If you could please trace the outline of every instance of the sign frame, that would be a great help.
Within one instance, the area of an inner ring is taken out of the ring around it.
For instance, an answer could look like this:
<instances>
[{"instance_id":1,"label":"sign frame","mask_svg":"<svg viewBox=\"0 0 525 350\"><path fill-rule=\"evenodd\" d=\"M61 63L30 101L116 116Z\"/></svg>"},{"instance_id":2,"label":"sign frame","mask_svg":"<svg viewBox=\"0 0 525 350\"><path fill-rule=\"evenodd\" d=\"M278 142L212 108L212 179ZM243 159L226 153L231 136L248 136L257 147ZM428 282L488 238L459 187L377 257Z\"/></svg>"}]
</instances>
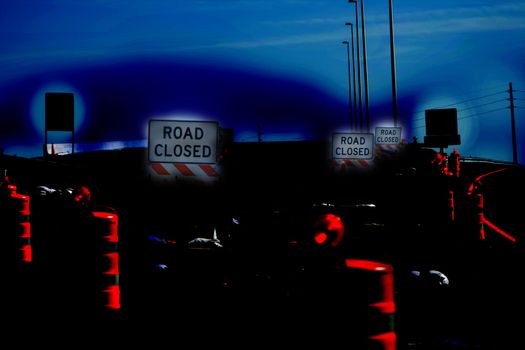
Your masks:
<instances>
[{"instance_id":1,"label":"sign frame","mask_svg":"<svg viewBox=\"0 0 525 350\"><path fill-rule=\"evenodd\" d=\"M364 160L372 160L374 159L375 137L373 133L362 133L334 132L332 135L332 159L341 159ZM336 145L335 141L337 137L342 137L340 136L353 137L365 137L370 138L371 146L367 146L369 149L369 157L357 157L341 156L336 154Z\"/></svg>"},{"instance_id":2,"label":"sign frame","mask_svg":"<svg viewBox=\"0 0 525 350\"><path fill-rule=\"evenodd\" d=\"M219 123L215 121L189 120L163 119L150 119L148 123L148 161L151 163L173 163L196 164L217 164L217 155L219 136ZM168 124L172 124L173 136L175 140L180 140L180 142L173 141L170 136L169 143L165 137L165 131L161 131L163 138L156 138L157 134L152 137L152 132L160 132L153 129L158 128L157 123L162 124L159 128L165 128ZM190 150L201 149L200 146L204 146L201 150L210 149L210 156L198 159L194 156L186 156L185 154ZM155 154L158 145L162 145L166 152L170 151L173 153L170 158L165 158L168 156L158 155ZM180 134L175 131L177 127L181 128ZM210 139L200 142L204 137L210 137ZM198 127L202 131L202 136L197 130ZM193 133L189 128L194 127ZM174 153L180 152L179 157ZM187 131L181 131L183 127ZM164 142L163 144L158 142Z\"/></svg>"},{"instance_id":3,"label":"sign frame","mask_svg":"<svg viewBox=\"0 0 525 350\"><path fill-rule=\"evenodd\" d=\"M401 143L402 137L401 139L402 132L402 128L400 127L377 127L375 128L374 141L375 145L397 145ZM397 130L396 134L398 137L398 141L397 143L389 142L378 142L378 136L382 136L377 134L379 129L386 129L391 130L395 129Z\"/></svg>"}]
</instances>

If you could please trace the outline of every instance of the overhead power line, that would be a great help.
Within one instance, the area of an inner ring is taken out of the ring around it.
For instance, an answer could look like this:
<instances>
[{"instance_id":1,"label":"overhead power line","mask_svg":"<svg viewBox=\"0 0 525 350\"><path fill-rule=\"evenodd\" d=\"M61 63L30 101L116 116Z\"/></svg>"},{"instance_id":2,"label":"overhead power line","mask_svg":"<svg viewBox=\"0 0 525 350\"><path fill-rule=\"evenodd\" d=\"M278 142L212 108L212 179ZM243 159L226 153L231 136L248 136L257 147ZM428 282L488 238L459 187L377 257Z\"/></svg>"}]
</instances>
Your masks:
<instances>
[{"instance_id":1,"label":"overhead power line","mask_svg":"<svg viewBox=\"0 0 525 350\"><path fill-rule=\"evenodd\" d=\"M482 115L499 111L504 110L509 108L507 107L501 107L503 108L493 109L491 110L478 113L476 113L458 118L458 120L466 119L479 116Z\"/></svg>"},{"instance_id":2,"label":"overhead power line","mask_svg":"<svg viewBox=\"0 0 525 350\"><path fill-rule=\"evenodd\" d=\"M461 112L469 110L486 106L494 104L499 102L503 102L509 100L506 98L502 99L500 99L489 102L476 105L468 107L462 109L458 109L458 112ZM425 119L424 115L423 117L415 118L413 119L416 121ZM462 118L457 118L460 119Z\"/></svg>"},{"instance_id":3,"label":"overhead power line","mask_svg":"<svg viewBox=\"0 0 525 350\"><path fill-rule=\"evenodd\" d=\"M455 106L464 103L478 100L498 95L507 93L507 91L501 91L493 93L475 97L473 97L455 102L445 105L429 108L430 109L434 109L445 108ZM414 113L417 114L424 113L425 111L426 110L421 110Z\"/></svg>"}]
</instances>

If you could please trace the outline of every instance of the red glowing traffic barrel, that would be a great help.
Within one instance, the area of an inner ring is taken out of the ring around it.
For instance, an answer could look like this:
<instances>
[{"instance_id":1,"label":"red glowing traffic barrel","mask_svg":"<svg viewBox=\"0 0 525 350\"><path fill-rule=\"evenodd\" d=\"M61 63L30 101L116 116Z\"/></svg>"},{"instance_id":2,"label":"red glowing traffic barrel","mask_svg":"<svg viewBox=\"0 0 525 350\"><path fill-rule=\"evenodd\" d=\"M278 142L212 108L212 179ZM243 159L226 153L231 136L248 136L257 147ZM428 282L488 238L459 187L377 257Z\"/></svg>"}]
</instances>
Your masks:
<instances>
[{"instance_id":1,"label":"red glowing traffic barrel","mask_svg":"<svg viewBox=\"0 0 525 350\"><path fill-rule=\"evenodd\" d=\"M30 211L30 196L14 193L11 194L11 195L16 213L15 215L16 219L16 234L18 242L17 246L19 253L19 260L23 263L28 263L32 261L31 234Z\"/></svg>"},{"instance_id":2,"label":"red glowing traffic barrel","mask_svg":"<svg viewBox=\"0 0 525 350\"><path fill-rule=\"evenodd\" d=\"M104 293L104 307L108 309L120 309L119 259L118 238L118 215L112 212L94 211L93 216L96 224L95 227L97 235L102 238L102 247L101 252L104 258L104 263L100 271L103 275L101 279L102 283L100 287L102 293Z\"/></svg>"},{"instance_id":3,"label":"red glowing traffic barrel","mask_svg":"<svg viewBox=\"0 0 525 350\"><path fill-rule=\"evenodd\" d=\"M476 211L477 222L479 233L479 237L481 240L485 240L485 236L484 225L485 222L484 217L484 199L482 194L477 194L475 195L476 201L475 205Z\"/></svg>"},{"instance_id":4,"label":"red glowing traffic barrel","mask_svg":"<svg viewBox=\"0 0 525 350\"><path fill-rule=\"evenodd\" d=\"M396 335L394 325L395 308L393 268L391 265L379 262L359 259L345 259L345 266L349 274L349 277L356 288L352 288L352 299L350 302L355 305L356 315L361 319L353 321L364 337L360 341L361 346L367 349L396 350Z\"/></svg>"},{"instance_id":5,"label":"red glowing traffic barrel","mask_svg":"<svg viewBox=\"0 0 525 350\"><path fill-rule=\"evenodd\" d=\"M1 216L0 225L5 232L1 233L4 235L3 239L8 239L11 243L6 245L11 251L6 255L11 256L15 256L14 262L17 267L24 266L32 261L31 236L30 209L30 196L17 193L17 188L13 185L8 185L3 187L0 195L1 211Z\"/></svg>"},{"instance_id":6,"label":"red glowing traffic barrel","mask_svg":"<svg viewBox=\"0 0 525 350\"><path fill-rule=\"evenodd\" d=\"M455 218L455 206L454 195L454 191L449 191L448 194L448 206L450 217L449 215L449 220L452 222L454 222Z\"/></svg>"}]
</instances>

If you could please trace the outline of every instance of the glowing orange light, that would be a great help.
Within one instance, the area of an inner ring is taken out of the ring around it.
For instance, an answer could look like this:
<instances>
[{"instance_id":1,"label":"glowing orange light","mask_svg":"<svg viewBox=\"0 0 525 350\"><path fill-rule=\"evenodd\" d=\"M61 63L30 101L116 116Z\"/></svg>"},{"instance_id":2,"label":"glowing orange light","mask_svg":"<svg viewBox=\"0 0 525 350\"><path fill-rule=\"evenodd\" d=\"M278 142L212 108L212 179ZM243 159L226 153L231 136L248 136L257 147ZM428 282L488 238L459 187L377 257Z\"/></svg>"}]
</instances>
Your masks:
<instances>
[{"instance_id":1,"label":"glowing orange light","mask_svg":"<svg viewBox=\"0 0 525 350\"><path fill-rule=\"evenodd\" d=\"M368 338L375 341L377 341L382 345L382 349L387 350L395 350L396 348L396 333L393 331L389 332L383 333L377 335L371 336Z\"/></svg>"},{"instance_id":2,"label":"glowing orange light","mask_svg":"<svg viewBox=\"0 0 525 350\"><path fill-rule=\"evenodd\" d=\"M497 169L497 170L486 173L479 176L473 181L469 187L467 194L472 195L477 188L481 185L481 179L483 179L483 178L494 174L499 172L507 170L509 168L504 168L500 169Z\"/></svg>"},{"instance_id":3,"label":"glowing orange light","mask_svg":"<svg viewBox=\"0 0 525 350\"><path fill-rule=\"evenodd\" d=\"M20 238L26 239L31 237L31 226L30 222L21 222L20 225L22 229L22 233L20 236Z\"/></svg>"},{"instance_id":4,"label":"glowing orange light","mask_svg":"<svg viewBox=\"0 0 525 350\"><path fill-rule=\"evenodd\" d=\"M32 250L31 245L27 244L28 245L24 245L20 250L22 251L22 260L25 262L31 262L32 260Z\"/></svg>"},{"instance_id":5,"label":"glowing orange light","mask_svg":"<svg viewBox=\"0 0 525 350\"><path fill-rule=\"evenodd\" d=\"M451 217L451 221L454 221L455 217L455 206L454 197L454 193L453 191L449 191L449 206Z\"/></svg>"},{"instance_id":6,"label":"glowing orange light","mask_svg":"<svg viewBox=\"0 0 525 350\"><path fill-rule=\"evenodd\" d=\"M314 238L317 244L324 244L328 242L331 246L335 247L342 241L344 234L344 225L340 217L333 214L325 214L316 221L314 225L315 229Z\"/></svg>"},{"instance_id":7,"label":"glowing orange light","mask_svg":"<svg viewBox=\"0 0 525 350\"><path fill-rule=\"evenodd\" d=\"M485 222L484 215L484 203L483 196L482 194L478 194L476 195L477 201L477 210L478 222L480 230L480 238L481 240L485 240L484 222Z\"/></svg>"},{"instance_id":8,"label":"glowing orange light","mask_svg":"<svg viewBox=\"0 0 525 350\"><path fill-rule=\"evenodd\" d=\"M317 232L314 237L316 243L319 244L323 244L327 241L328 237L325 232Z\"/></svg>"},{"instance_id":9,"label":"glowing orange light","mask_svg":"<svg viewBox=\"0 0 525 350\"><path fill-rule=\"evenodd\" d=\"M93 212L92 214L97 218L104 219L108 221L110 225L109 228L109 233L105 238L111 243L117 243L118 241L118 216L115 214L104 212Z\"/></svg>"},{"instance_id":10,"label":"glowing orange light","mask_svg":"<svg viewBox=\"0 0 525 350\"><path fill-rule=\"evenodd\" d=\"M107 308L114 309L120 309L120 286L118 285L111 285L104 291L109 294L108 295L108 302L106 305Z\"/></svg>"},{"instance_id":11,"label":"glowing orange light","mask_svg":"<svg viewBox=\"0 0 525 350\"><path fill-rule=\"evenodd\" d=\"M30 197L26 195L23 195L15 193L10 193L11 197L20 200L21 202L20 214L26 216L30 215Z\"/></svg>"},{"instance_id":12,"label":"glowing orange light","mask_svg":"<svg viewBox=\"0 0 525 350\"><path fill-rule=\"evenodd\" d=\"M485 218L483 218L483 223L487 224L487 225L497 233L501 235L514 243L516 243L516 238L507 233L489 221Z\"/></svg>"},{"instance_id":13,"label":"glowing orange light","mask_svg":"<svg viewBox=\"0 0 525 350\"><path fill-rule=\"evenodd\" d=\"M393 268L391 265L373 261L368 260L356 259L346 259L345 262L346 266L350 268L364 269L365 270L376 271L393 272Z\"/></svg>"},{"instance_id":14,"label":"glowing orange light","mask_svg":"<svg viewBox=\"0 0 525 350\"><path fill-rule=\"evenodd\" d=\"M109 268L105 273L104 271L105 274L114 275L118 275L119 273L119 253L115 252L112 253L105 254L105 256L109 258Z\"/></svg>"}]
</instances>

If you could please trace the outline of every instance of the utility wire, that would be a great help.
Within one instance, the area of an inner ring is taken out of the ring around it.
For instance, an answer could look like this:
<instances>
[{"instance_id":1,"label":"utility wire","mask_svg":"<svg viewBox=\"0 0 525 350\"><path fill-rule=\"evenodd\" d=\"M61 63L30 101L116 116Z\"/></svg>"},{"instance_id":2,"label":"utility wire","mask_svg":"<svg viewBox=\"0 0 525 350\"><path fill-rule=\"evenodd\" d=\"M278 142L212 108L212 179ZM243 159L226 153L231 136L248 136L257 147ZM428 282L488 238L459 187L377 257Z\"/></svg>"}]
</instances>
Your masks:
<instances>
[{"instance_id":1,"label":"utility wire","mask_svg":"<svg viewBox=\"0 0 525 350\"><path fill-rule=\"evenodd\" d=\"M489 105L500 102L508 100L509 99L499 99L501 100L497 100L490 102L478 105L469 107L462 109L458 110L458 112L459 112L472 109L475 108L481 107Z\"/></svg>"},{"instance_id":2,"label":"utility wire","mask_svg":"<svg viewBox=\"0 0 525 350\"><path fill-rule=\"evenodd\" d=\"M499 92L498 92L486 95L475 97L459 101L449 104L437 107L432 107L435 109L444 108L457 105L463 103L477 100L489 97L495 96L501 94L505 94L508 92L506 91L501 91ZM415 113L418 114L425 112L425 110L420 110Z\"/></svg>"},{"instance_id":3,"label":"utility wire","mask_svg":"<svg viewBox=\"0 0 525 350\"><path fill-rule=\"evenodd\" d=\"M466 119L479 116L482 115L494 112L504 110L509 108L507 107L502 107L504 108L500 108L487 111L478 113L476 113L459 118L457 119L459 120Z\"/></svg>"},{"instance_id":4,"label":"utility wire","mask_svg":"<svg viewBox=\"0 0 525 350\"><path fill-rule=\"evenodd\" d=\"M508 100L509 99L501 99L497 100L481 104L464 108L463 109L459 109L458 112L460 112L472 109L489 105ZM425 119L425 117L421 117L417 118L414 118L414 121L421 120ZM458 119L460 119L459 117Z\"/></svg>"},{"instance_id":5,"label":"utility wire","mask_svg":"<svg viewBox=\"0 0 525 350\"><path fill-rule=\"evenodd\" d=\"M471 118L486 114L495 112L503 110L508 109L508 107L503 107L501 108L493 109L491 110L472 114L458 118L458 120L468 119ZM427 125L420 125L422 126L417 126L413 128L415 129L424 127ZM524 107L515 106L515 108L525 109Z\"/></svg>"}]
</instances>

